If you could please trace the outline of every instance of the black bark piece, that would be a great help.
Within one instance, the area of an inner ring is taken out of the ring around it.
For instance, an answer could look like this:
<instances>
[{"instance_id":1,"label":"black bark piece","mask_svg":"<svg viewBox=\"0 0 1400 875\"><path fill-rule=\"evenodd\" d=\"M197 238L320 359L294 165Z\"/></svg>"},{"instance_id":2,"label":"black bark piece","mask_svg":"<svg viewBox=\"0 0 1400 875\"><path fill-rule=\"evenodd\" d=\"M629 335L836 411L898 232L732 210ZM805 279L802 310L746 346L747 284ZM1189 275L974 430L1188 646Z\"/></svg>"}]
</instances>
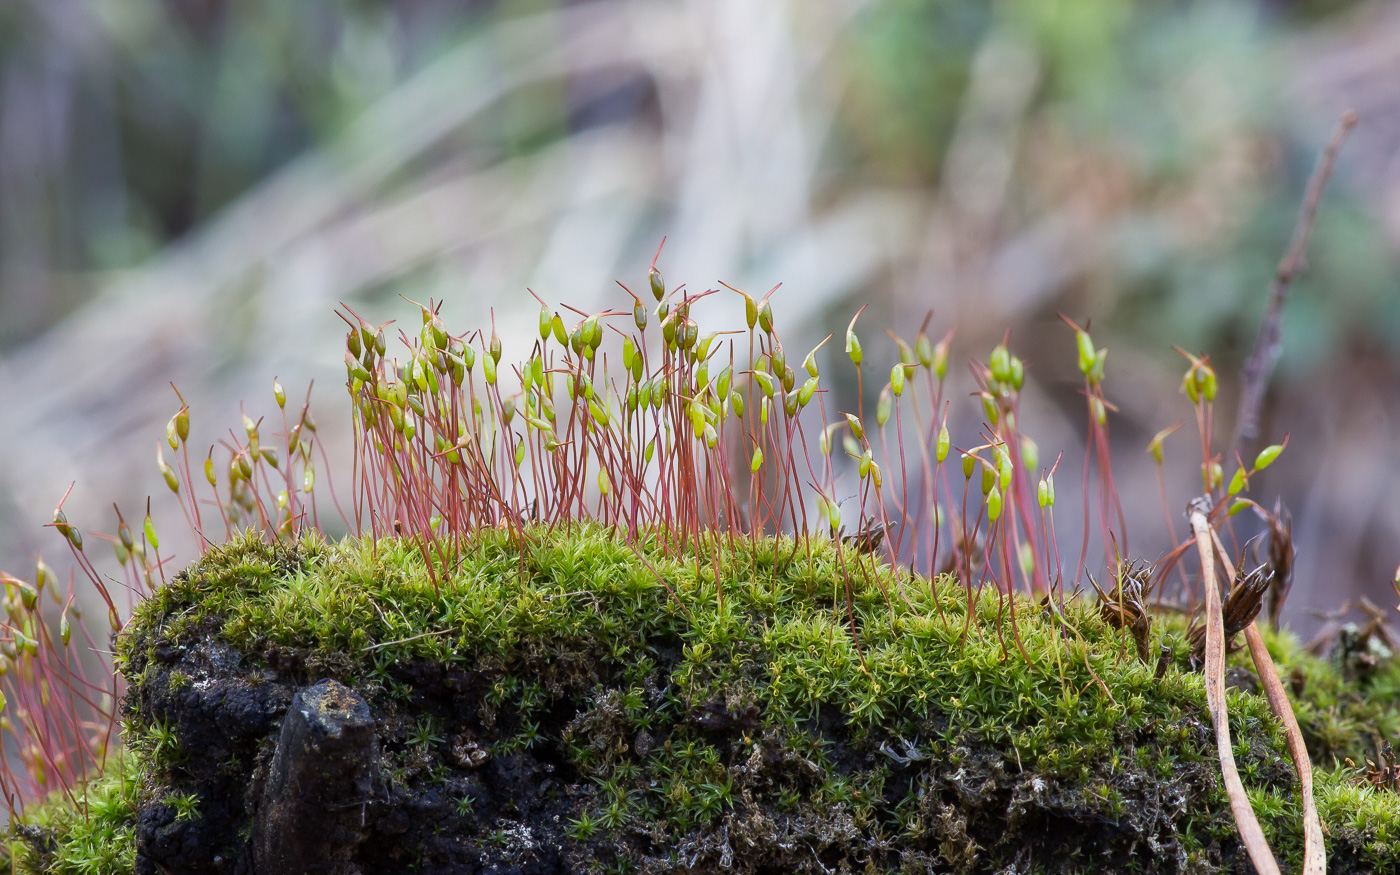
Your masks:
<instances>
[{"instance_id":1,"label":"black bark piece","mask_svg":"<svg viewBox=\"0 0 1400 875\"><path fill-rule=\"evenodd\" d=\"M353 859L356 848L368 833L365 813L378 787L378 748L374 724L367 703L351 689L333 680L324 680L297 693L285 717L261 803L255 817L253 841L254 868L257 875L358 875L362 871Z\"/></svg>"}]
</instances>

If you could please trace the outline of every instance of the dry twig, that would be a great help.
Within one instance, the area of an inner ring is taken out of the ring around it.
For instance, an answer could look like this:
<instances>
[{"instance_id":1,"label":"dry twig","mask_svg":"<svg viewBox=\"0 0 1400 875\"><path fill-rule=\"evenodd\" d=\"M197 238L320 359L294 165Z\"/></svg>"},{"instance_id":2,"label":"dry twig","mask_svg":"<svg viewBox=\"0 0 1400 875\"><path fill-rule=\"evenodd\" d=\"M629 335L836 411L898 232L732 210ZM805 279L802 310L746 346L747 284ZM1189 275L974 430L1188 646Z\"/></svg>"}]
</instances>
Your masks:
<instances>
[{"instance_id":1,"label":"dry twig","mask_svg":"<svg viewBox=\"0 0 1400 875\"><path fill-rule=\"evenodd\" d=\"M1192 501L1188 513L1200 556L1206 605L1205 680L1208 705L1215 730L1223 780L1241 839L1259 875L1280 875L1280 870L1264 836L1240 778L1234 758L1228 722L1224 677L1224 624L1220 594L1216 578L1212 530L1208 521L1209 499L1205 497Z\"/></svg>"},{"instance_id":2,"label":"dry twig","mask_svg":"<svg viewBox=\"0 0 1400 875\"><path fill-rule=\"evenodd\" d=\"M1259 410L1268 381L1280 355L1282 334L1281 314L1294 278L1303 265L1308 241L1321 196L1330 177L1339 151L1357 121L1356 113L1349 111L1342 116L1309 181L1304 200L1289 246L1278 266L1270 292L1269 302L1252 352L1243 369L1240 406L1230 450L1225 458L1232 458L1244 442L1257 436Z\"/></svg>"},{"instance_id":3,"label":"dry twig","mask_svg":"<svg viewBox=\"0 0 1400 875\"><path fill-rule=\"evenodd\" d=\"M1272 709L1284 727L1290 753L1299 777L1303 811L1305 845L1303 875L1326 875L1326 856L1322 827L1314 799L1311 766L1305 743L1293 709L1271 657L1268 652L1256 622L1251 622L1244 630L1251 654ZM1217 533L1212 530L1211 535L1227 575L1233 578L1235 573Z\"/></svg>"}]
</instances>

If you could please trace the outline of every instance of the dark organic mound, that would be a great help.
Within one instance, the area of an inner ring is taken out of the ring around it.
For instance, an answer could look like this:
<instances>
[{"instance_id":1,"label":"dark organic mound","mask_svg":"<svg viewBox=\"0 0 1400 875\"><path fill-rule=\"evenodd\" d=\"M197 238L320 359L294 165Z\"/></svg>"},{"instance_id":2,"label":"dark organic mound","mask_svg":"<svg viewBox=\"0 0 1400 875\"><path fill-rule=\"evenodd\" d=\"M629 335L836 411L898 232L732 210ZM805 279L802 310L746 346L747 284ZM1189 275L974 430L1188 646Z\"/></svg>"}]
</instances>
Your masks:
<instances>
[{"instance_id":1,"label":"dark organic mound","mask_svg":"<svg viewBox=\"0 0 1400 875\"><path fill-rule=\"evenodd\" d=\"M985 593L967 635L964 590L903 576L818 542L710 541L679 555L658 540L632 548L600 529L585 527L515 539L501 531L478 534L435 588L413 546L392 542L271 546L246 539L219 549L142 605L119 646L128 682L127 737L141 786L133 798L136 872L249 873L287 708L299 691L330 678L368 704L377 754L373 787L332 806L348 845L330 871L471 873L698 872L1247 872L1219 781L1200 677L1188 672L1185 636L1176 630L1166 671L1141 663L1131 637L1103 626L1092 606L1070 601L1063 622L1021 600L1014 629L1007 604ZM1276 849L1295 860L1302 846L1291 771L1267 705L1253 695L1231 692L1236 755ZM1386 871L1400 860L1392 844L1400 818L1393 793L1367 792L1325 775L1320 790L1334 872ZM1387 676L1374 689L1394 715L1395 681ZM1307 727L1323 726L1306 704L1300 707ZM1325 667L1308 663L1322 691Z\"/></svg>"}]
</instances>

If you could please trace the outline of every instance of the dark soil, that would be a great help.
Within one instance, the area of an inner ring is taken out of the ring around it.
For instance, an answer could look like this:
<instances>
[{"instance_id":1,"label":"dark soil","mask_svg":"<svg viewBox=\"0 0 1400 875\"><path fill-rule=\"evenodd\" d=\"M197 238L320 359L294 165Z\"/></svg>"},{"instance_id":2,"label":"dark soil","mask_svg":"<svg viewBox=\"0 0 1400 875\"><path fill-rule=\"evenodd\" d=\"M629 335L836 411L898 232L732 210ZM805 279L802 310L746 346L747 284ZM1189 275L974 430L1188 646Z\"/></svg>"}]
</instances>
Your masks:
<instances>
[{"instance_id":1,"label":"dark soil","mask_svg":"<svg viewBox=\"0 0 1400 875\"><path fill-rule=\"evenodd\" d=\"M668 711L663 663L649 680L658 719L639 731L619 706L620 688L602 665L593 691L551 699L538 720L538 740L516 749L521 716L486 702L500 676L421 664L390 667L386 684L361 684L376 718L384 765L383 786L360 806L370 837L357 849L351 871L550 875L599 871L752 873L900 871L904 872L1105 871L1181 872L1191 868L1176 831L1194 795L1211 792L1217 777L1206 759L1166 781L1113 782L1124 798L1116 819L1085 808L1081 782L1061 783L1021 771L1014 757L971 740L949 747L902 739L854 736L831 709L787 732L765 726L757 710L712 702L685 714ZM190 646L163 646L131 688L130 714L172 729L178 746L162 778L170 793L197 795L199 816L181 821L171 803L151 802L139 812L138 873L251 873L251 827L282 718L297 689L317 681L320 672L295 653L238 654L211 637ZM578 747L605 753L613 766L632 764L633 786L644 787L649 758L688 742L715 750L732 783L732 804L708 824L697 824L674 840L675 830L646 829L634 819L584 838L570 824L604 808L604 789L574 766ZM856 787L874 777L873 816L854 817L847 806L823 803L832 770ZM1203 748L1211 744L1207 726L1185 727ZM937 717L931 715L924 738L938 738ZM1222 849L1211 856L1228 866L1235 853ZM817 747L826 755L820 769L809 755ZM412 739L423 721L432 728L426 738Z\"/></svg>"}]
</instances>

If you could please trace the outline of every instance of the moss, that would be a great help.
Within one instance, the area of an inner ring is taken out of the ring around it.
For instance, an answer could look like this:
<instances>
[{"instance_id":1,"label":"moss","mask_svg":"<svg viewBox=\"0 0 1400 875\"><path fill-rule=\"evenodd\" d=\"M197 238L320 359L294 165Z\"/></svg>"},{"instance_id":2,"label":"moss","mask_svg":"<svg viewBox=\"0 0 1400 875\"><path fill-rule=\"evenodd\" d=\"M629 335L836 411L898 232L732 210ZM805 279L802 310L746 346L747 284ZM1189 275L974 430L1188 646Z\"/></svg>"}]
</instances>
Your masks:
<instances>
[{"instance_id":1,"label":"moss","mask_svg":"<svg viewBox=\"0 0 1400 875\"><path fill-rule=\"evenodd\" d=\"M392 798L439 799L445 814L404 834L406 859L377 861L389 868L444 852L432 837L447 833L507 862L523 853L511 824L536 809L559 821L551 839L580 869L791 871L992 871L1015 863L1024 871L1233 871L1245 866L1218 777L1201 676L1188 671L1184 629L1166 620L1154 624L1152 652L1166 645L1164 665L1143 664L1128 633L1105 626L1092 603L1070 598L1062 615L985 590L972 601L953 579L914 579L821 540L706 540L682 549L658 534L627 543L601 527L582 524L566 530L482 531L429 570L415 545L394 540L270 545L248 537L221 546L139 606L118 648L128 682L127 740L145 758L151 798L169 810L166 829L214 829L213 820L248 816L214 802L238 794L269 747L275 717L249 723L246 739L206 743L189 704L213 676L236 694L286 704L273 693L330 675L357 688L378 714ZM1370 728L1395 725L1397 668L1386 665L1360 688L1284 634L1268 640L1286 678L1296 668L1303 678L1299 715L1310 741L1328 739L1323 759L1364 754ZM1300 820L1281 731L1261 696L1230 691L1235 756L1276 849L1289 860L1301 854ZM1318 778L1318 802L1329 828L1333 872L1379 871L1397 865L1400 809L1395 793L1358 787L1349 773L1328 771ZM484 793L472 770L485 760L512 765L546 802L527 803ZM61 848L84 842L72 817L45 822ZM207 839L237 842L231 831Z\"/></svg>"},{"instance_id":2,"label":"moss","mask_svg":"<svg viewBox=\"0 0 1400 875\"><path fill-rule=\"evenodd\" d=\"M137 757L127 755L116 759L101 777L88 784L85 791L86 812L66 796L54 795L47 802L26 809L24 823L13 829L6 850L20 872L49 873L53 875L112 875L134 872L136 853L136 818L140 772Z\"/></svg>"}]
</instances>

